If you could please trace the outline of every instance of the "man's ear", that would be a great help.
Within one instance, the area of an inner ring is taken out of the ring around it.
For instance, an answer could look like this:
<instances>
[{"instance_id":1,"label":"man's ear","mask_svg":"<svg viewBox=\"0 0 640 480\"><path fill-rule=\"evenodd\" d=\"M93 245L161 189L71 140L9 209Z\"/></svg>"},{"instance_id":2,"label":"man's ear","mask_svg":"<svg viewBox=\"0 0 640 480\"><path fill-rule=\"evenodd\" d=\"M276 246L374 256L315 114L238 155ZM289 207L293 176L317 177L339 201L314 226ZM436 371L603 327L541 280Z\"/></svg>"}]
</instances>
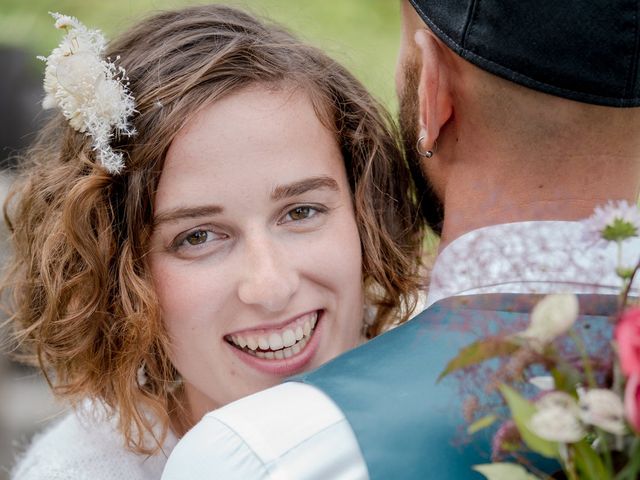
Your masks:
<instances>
[{"instance_id":1,"label":"man's ear","mask_svg":"<svg viewBox=\"0 0 640 480\"><path fill-rule=\"evenodd\" d=\"M418 93L419 105L420 136L425 137L422 143L425 148L432 148L440 133L441 127L451 118L453 111L450 78L450 68L446 58L448 52L432 34L425 29L419 29L415 34L415 39L421 64Z\"/></svg>"}]
</instances>

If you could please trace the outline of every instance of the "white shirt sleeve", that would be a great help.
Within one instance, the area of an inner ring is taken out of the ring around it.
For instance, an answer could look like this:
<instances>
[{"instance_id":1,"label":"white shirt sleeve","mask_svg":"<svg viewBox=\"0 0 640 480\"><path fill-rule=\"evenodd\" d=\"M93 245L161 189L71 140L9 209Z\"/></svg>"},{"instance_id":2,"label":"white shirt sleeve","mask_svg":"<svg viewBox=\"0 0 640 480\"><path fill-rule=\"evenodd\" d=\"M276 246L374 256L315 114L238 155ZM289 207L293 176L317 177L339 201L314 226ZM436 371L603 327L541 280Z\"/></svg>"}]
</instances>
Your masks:
<instances>
[{"instance_id":1,"label":"white shirt sleeve","mask_svg":"<svg viewBox=\"0 0 640 480\"><path fill-rule=\"evenodd\" d=\"M232 480L256 480L260 479L279 480L368 480L368 472L353 431L342 413L329 397L315 387L295 382L288 382L247 397L207 414L177 445L170 456L161 480L191 480L195 478L222 478Z\"/></svg>"}]
</instances>

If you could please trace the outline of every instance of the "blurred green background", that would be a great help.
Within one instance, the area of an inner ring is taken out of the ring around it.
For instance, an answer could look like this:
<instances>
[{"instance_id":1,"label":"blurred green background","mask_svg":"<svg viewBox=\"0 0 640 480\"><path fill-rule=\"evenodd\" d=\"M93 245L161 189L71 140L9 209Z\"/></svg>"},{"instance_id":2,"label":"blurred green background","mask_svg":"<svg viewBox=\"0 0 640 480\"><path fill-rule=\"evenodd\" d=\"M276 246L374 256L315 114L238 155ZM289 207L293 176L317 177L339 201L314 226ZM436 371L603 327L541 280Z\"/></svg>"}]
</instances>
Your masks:
<instances>
[{"instance_id":1,"label":"blurred green background","mask_svg":"<svg viewBox=\"0 0 640 480\"><path fill-rule=\"evenodd\" d=\"M282 22L303 38L320 46L351 69L382 102L394 110L396 105L393 81L393 74L399 37L399 0L231 0L219 2L212 3L224 3L244 7L256 13ZM75 16L91 28L99 28L110 37L127 27L150 11L175 8L205 2L178 0L0 0L0 44L26 47L33 55L47 55L61 38L61 33L53 28L52 19L46 12L52 11ZM34 68L41 69L41 65L34 61Z\"/></svg>"}]
</instances>

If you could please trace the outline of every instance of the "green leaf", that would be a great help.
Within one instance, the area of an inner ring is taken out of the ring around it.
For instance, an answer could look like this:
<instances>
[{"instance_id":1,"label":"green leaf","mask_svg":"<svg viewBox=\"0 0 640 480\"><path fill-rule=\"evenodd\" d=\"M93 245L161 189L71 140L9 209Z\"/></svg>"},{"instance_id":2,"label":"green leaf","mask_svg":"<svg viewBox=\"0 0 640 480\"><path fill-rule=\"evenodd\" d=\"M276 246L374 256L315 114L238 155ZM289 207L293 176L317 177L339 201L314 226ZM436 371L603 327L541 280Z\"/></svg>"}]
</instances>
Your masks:
<instances>
[{"instance_id":1,"label":"green leaf","mask_svg":"<svg viewBox=\"0 0 640 480\"><path fill-rule=\"evenodd\" d=\"M445 369L438 378L438 381L455 371L478 364L493 358L512 354L517 351L520 347L513 339L501 338L490 338L477 341L461 349L457 356L449 362Z\"/></svg>"},{"instance_id":2,"label":"green leaf","mask_svg":"<svg viewBox=\"0 0 640 480\"><path fill-rule=\"evenodd\" d=\"M529 430L528 424L531 418L535 414L536 409L532 402L523 397L515 390L504 384L502 384L499 388L508 405L512 415L513 419L524 442L531 450L543 456L550 458L558 458L559 454L557 444L539 437Z\"/></svg>"},{"instance_id":3,"label":"green leaf","mask_svg":"<svg viewBox=\"0 0 640 480\"><path fill-rule=\"evenodd\" d=\"M638 236L637 230L633 223L621 218L616 218L601 231L602 238L609 241L622 241L626 239Z\"/></svg>"},{"instance_id":4,"label":"green leaf","mask_svg":"<svg viewBox=\"0 0 640 480\"><path fill-rule=\"evenodd\" d=\"M520 465L509 463L492 463L490 464L476 465L472 468L490 480L538 480L540 478L528 472L525 468Z\"/></svg>"},{"instance_id":5,"label":"green leaf","mask_svg":"<svg viewBox=\"0 0 640 480\"><path fill-rule=\"evenodd\" d=\"M492 414L489 414L477 420L470 425L467 429L468 434L472 435L479 431L492 425L496 421L498 417Z\"/></svg>"},{"instance_id":6,"label":"green leaf","mask_svg":"<svg viewBox=\"0 0 640 480\"><path fill-rule=\"evenodd\" d=\"M607 469L599 456L590 445L588 442L584 440L573 445L575 456L575 462L579 472L581 472L581 478L588 480L607 480L611 479L612 475Z\"/></svg>"}]
</instances>

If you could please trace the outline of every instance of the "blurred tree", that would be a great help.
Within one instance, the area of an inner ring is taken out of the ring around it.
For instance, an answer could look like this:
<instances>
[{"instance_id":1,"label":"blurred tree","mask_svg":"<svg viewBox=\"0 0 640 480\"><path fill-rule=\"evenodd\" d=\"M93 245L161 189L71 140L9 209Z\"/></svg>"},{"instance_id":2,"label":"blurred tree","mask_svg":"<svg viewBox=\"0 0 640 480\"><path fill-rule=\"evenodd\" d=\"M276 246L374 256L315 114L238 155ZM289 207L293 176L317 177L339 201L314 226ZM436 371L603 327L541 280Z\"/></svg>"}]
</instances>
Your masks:
<instances>
[{"instance_id":1,"label":"blurred tree","mask_svg":"<svg viewBox=\"0 0 640 480\"><path fill-rule=\"evenodd\" d=\"M303 38L322 47L352 70L379 99L392 108L396 106L393 82L393 72L399 33L399 2L387 0L228 0L223 3L242 7L285 24ZM111 0L109 2L90 0L0 0L0 44L20 46L26 48L35 60L35 55L46 55L58 42L61 35L52 28L52 21L46 12L53 11L75 16L90 27L102 29L107 35L111 36L124 29L150 11L174 8L195 3L187 0Z\"/></svg>"}]
</instances>

